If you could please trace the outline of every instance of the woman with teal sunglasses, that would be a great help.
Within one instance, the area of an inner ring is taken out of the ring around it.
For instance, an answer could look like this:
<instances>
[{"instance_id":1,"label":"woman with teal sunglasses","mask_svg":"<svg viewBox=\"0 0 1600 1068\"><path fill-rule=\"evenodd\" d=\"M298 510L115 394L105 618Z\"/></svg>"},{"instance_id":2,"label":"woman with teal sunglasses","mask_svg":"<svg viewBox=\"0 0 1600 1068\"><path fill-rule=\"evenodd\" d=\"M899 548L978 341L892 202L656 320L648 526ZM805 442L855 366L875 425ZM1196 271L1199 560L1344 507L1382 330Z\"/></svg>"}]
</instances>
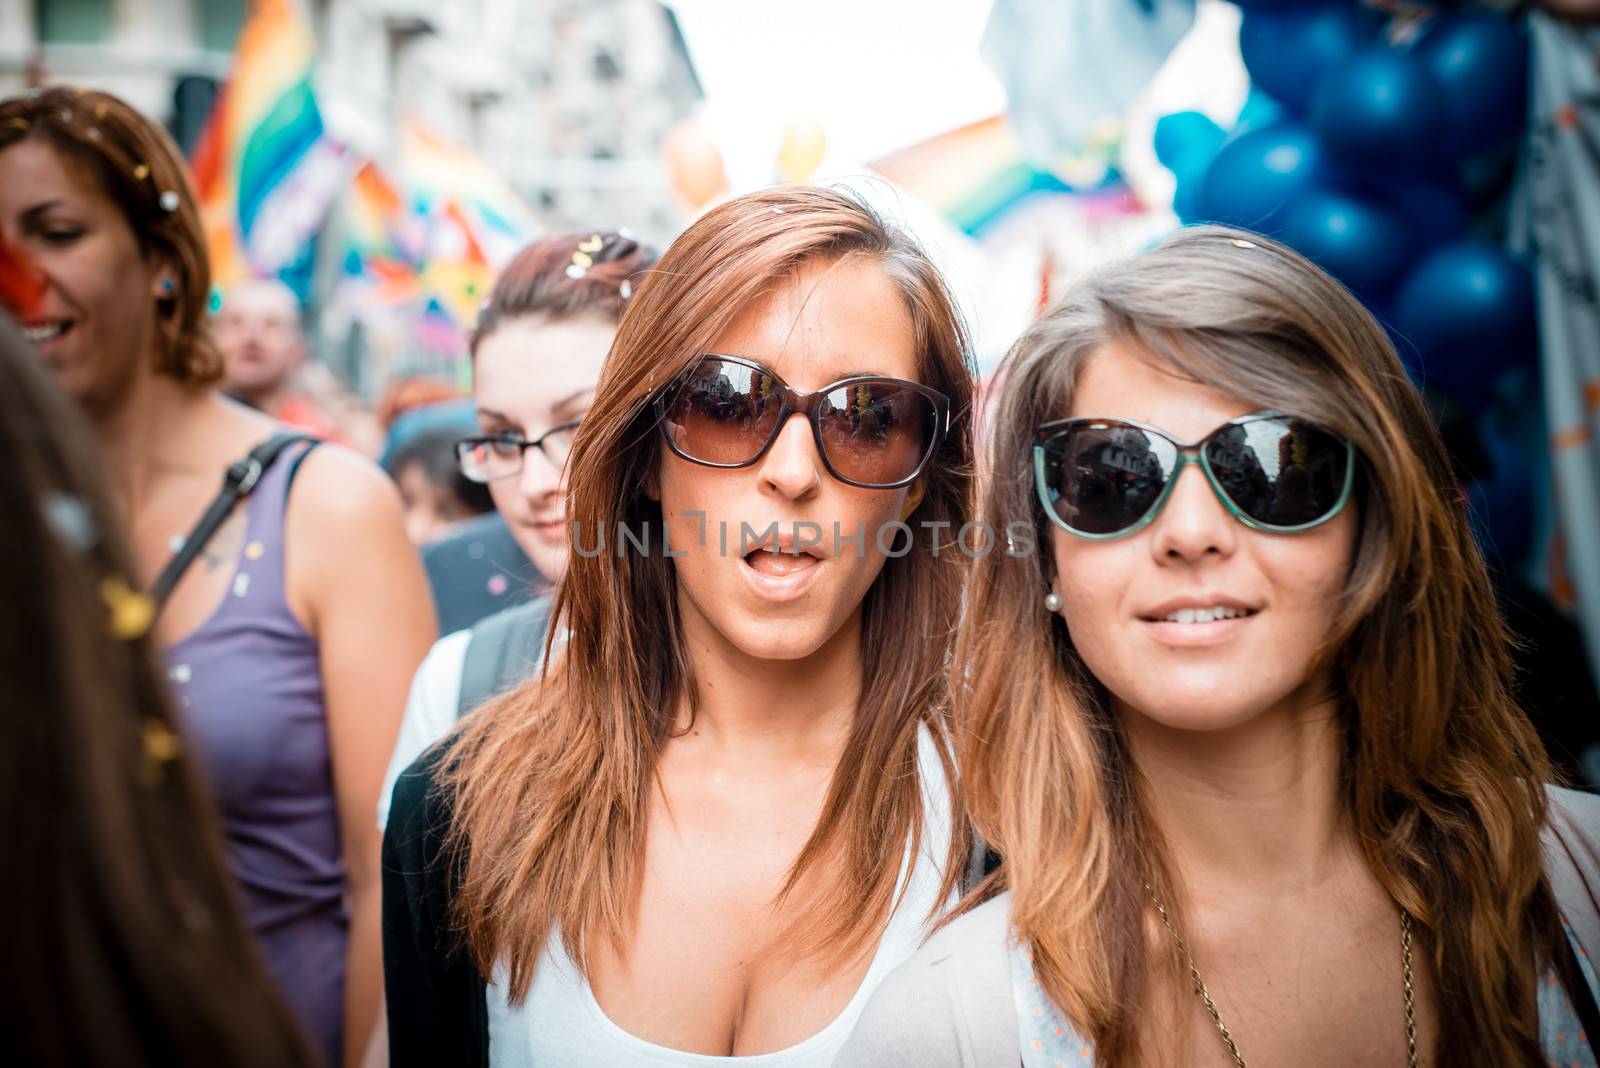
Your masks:
<instances>
[{"instance_id":1,"label":"woman with teal sunglasses","mask_svg":"<svg viewBox=\"0 0 1600 1068\"><path fill-rule=\"evenodd\" d=\"M1182 230L1151 251L1083 279L1017 343L1002 370L982 521L1026 536L976 562L951 677L964 799L997 861L940 932L878 990L840 1059L840 1065L1321 1065L1596 1064L1591 1040L1600 1034L1587 950L1600 953L1600 801L1555 788L1537 735L1513 699L1509 642L1441 440L1380 326L1346 290L1295 252L1254 235L1212 227Z\"/></svg>"}]
</instances>

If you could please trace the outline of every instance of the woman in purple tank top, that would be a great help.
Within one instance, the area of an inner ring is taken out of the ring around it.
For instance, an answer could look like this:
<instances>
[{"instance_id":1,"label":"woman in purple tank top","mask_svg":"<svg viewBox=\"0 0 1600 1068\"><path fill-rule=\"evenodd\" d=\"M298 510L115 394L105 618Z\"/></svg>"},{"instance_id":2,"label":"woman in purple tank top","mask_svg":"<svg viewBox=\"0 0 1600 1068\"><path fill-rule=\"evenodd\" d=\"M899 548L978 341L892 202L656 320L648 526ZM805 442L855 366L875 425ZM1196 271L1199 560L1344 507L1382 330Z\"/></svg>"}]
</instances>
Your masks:
<instances>
[{"instance_id":1,"label":"woman in purple tank top","mask_svg":"<svg viewBox=\"0 0 1600 1068\"><path fill-rule=\"evenodd\" d=\"M185 572L155 625L183 717L220 804L233 867L251 926L285 995L330 1063L357 1063L380 1001L378 836L371 817L412 674L434 635L431 604L419 563L404 534L397 493L375 466L336 445L283 453ZM177 154L161 129L117 99L101 93L55 89L0 103L0 235L25 257L39 277L39 297L17 315L47 365L92 421L133 542L140 578L151 581L218 491L225 468L281 428L275 421L212 390L222 368L203 320L211 282L198 210Z\"/></svg>"}]
</instances>

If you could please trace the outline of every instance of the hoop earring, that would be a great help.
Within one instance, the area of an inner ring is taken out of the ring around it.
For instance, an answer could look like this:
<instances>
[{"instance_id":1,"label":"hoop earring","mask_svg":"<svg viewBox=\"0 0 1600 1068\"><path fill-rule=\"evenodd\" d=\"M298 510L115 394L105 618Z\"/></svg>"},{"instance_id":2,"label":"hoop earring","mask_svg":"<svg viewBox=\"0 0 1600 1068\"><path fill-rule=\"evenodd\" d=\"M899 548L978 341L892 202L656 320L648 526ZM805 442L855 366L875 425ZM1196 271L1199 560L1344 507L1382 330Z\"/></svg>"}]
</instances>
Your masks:
<instances>
[{"instance_id":1,"label":"hoop earring","mask_svg":"<svg viewBox=\"0 0 1600 1068\"><path fill-rule=\"evenodd\" d=\"M1044 603L1047 610L1052 613L1059 613L1063 606L1062 598L1052 590L1051 592L1047 593L1044 599Z\"/></svg>"}]
</instances>

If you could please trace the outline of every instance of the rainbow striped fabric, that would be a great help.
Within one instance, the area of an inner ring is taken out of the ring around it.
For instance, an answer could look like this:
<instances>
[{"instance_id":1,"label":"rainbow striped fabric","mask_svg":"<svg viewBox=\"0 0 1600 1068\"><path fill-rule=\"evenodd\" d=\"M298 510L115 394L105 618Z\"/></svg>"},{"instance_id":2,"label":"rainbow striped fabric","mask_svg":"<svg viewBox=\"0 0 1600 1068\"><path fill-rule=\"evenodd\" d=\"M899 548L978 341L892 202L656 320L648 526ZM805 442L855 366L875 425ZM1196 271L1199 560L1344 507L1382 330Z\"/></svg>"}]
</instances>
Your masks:
<instances>
[{"instance_id":1,"label":"rainbow striped fabric","mask_svg":"<svg viewBox=\"0 0 1600 1068\"><path fill-rule=\"evenodd\" d=\"M1114 168L1107 167L1102 158L1086 159L1069 174L1070 183L1054 173L1031 164L1011 124L1004 116L996 116L953 129L895 152L870 164L871 168L941 212L953 224L971 236L981 237L1024 201L1039 195L1121 193L1126 185Z\"/></svg>"},{"instance_id":2,"label":"rainbow striped fabric","mask_svg":"<svg viewBox=\"0 0 1600 1068\"><path fill-rule=\"evenodd\" d=\"M343 295L362 307L391 308L401 306L419 297L421 290L418 268L423 260L426 238L420 219L407 210L400 193L374 162L363 163L353 178L344 202Z\"/></svg>"},{"instance_id":3,"label":"rainbow striped fabric","mask_svg":"<svg viewBox=\"0 0 1600 1068\"><path fill-rule=\"evenodd\" d=\"M314 40L298 0L255 0L237 46L230 76L214 107L193 162L216 285L225 287L248 275L278 275L304 292L316 236L331 204L348 178L351 158L344 148L327 136L312 84Z\"/></svg>"},{"instance_id":4,"label":"rainbow striped fabric","mask_svg":"<svg viewBox=\"0 0 1600 1068\"><path fill-rule=\"evenodd\" d=\"M409 309L414 315L414 338L422 350L448 353L460 350L498 271L538 230L532 214L508 184L478 156L435 135L414 119L403 130L396 181L368 162L356 174L346 197L341 299L360 309Z\"/></svg>"},{"instance_id":5,"label":"rainbow striped fabric","mask_svg":"<svg viewBox=\"0 0 1600 1068\"><path fill-rule=\"evenodd\" d=\"M414 119L406 123L401 143L399 173L414 215L423 222L425 250L420 268L423 287L460 327L471 329L479 306L487 297L495 274L537 230L533 216L507 182L479 156L432 133Z\"/></svg>"}]
</instances>

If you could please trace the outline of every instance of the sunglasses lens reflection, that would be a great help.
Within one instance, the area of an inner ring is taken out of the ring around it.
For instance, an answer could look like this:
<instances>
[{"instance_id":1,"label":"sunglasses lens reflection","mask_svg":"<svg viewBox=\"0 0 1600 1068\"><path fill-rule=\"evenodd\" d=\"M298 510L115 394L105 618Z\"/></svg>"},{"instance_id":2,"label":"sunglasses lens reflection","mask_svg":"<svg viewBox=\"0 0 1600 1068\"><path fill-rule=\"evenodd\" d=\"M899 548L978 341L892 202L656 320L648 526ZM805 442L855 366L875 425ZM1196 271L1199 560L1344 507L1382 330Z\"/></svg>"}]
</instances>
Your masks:
<instances>
[{"instance_id":1,"label":"sunglasses lens reflection","mask_svg":"<svg viewBox=\"0 0 1600 1068\"><path fill-rule=\"evenodd\" d=\"M1091 535L1109 535L1136 526L1159 500L1176 463L1177 451L1171 444L1138 428L1113 424L1085 424L1046 442L1046 491L1056 514L1070 529Z\"/></svg>"},{"instance_id":2,"label":"sunglasses lens reflection","mask_svg":"<svg viewBox=\"0 0 1600 1068\"><path fill-rule=\"evenodd\" d=\"M774 435L783 397L773 377L745 364L714 360L701 362L673 395L665 415L665 430L676 450L691 459L714 465L736 466L753 461Z\"/></svg>"},{"instance_id":3,"label":"sunglasses lens reflection","mask_svg":"<svg viewBox=\"0 0 1600 1068\"><path fill-rule=\"evenodd\" d=\"M937 410L931 397L892 380L858 382L829 392L822 398L820 413L823 446L829 463L844 479L868 485L891 485L909 479L924 461L933 444L937 423Z\"/></svg>"},{"instance_id":4,"label":"sunglasses lens reflection","mask_svg":"<svg viewBox=\"0 0 1600 1068\"><path fill-rule=\"evenodd\" d=\"M1229 427L1206 442L1205 458L1220 485L1239 510L1265 526L1286 528L1305 526L1328 516L1342 499L1350 462L1349 451L1341 438L1300 419L1260 419Z\"/></svg>"}]
</instances>

